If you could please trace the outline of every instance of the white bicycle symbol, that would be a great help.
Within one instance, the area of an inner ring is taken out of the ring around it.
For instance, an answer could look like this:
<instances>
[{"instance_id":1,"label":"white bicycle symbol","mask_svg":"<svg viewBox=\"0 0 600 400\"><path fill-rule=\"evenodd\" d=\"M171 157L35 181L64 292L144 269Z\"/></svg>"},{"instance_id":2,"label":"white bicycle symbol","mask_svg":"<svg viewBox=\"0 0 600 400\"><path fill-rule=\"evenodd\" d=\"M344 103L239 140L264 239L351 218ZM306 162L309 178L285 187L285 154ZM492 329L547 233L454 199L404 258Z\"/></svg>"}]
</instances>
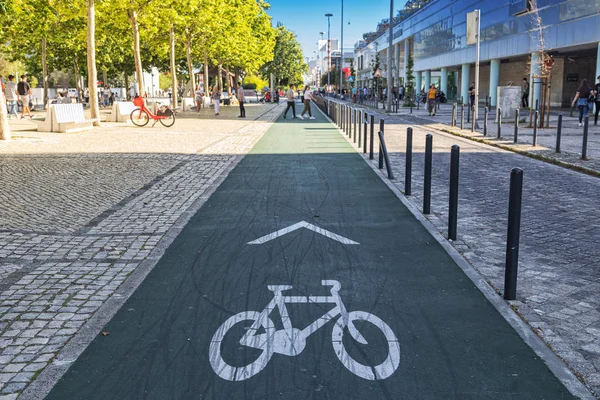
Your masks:
<instances>
[{"instance_id":1,"label":"white bicycle symbol","mask_svg":"<svg viewBox=\"0 0 600 400\"><path fill-rule=\"evenodd\" d=\"M349 371L362 378L370 380L382 380L392 375L400 364L400 348L398 340L388 325L377 316L363 311L353 311L348 313L338 293L341 287L340 282L333 280L321 280L322 286L331 286L331 296L283 296L282 291L292 289L291 285L268 285L268 289L273 292L274 297L262 312L252 311L241 312L230 317L218 328L211 341L209 355L212 368L221 378L231 381L242 381L250 378L264 369L274 353L290 356L297 356L304 350L307 338L328 322L341 315L334 325L332 333L332 343L337 357ZM357 320L369 322L377 327L385 336L388 346L388 355L382 363L376 366L363 365L352 358L344 347L343 340L344 328L348 327L348 331L353 339L362 344L369 344L353 324ZM228 331L236 324L250 320L255 321L239 341L241 345L263 350L260 356L249 365L237 367L227 364L222 357L222 343ZM289 317L286 305L296 303L336 304L334 308L302 330L293 327ZM277 330L269 315L277 307L282 319L283 329ZM256 333L262 328L265 333Z\"/></svg>"}]
</instances>

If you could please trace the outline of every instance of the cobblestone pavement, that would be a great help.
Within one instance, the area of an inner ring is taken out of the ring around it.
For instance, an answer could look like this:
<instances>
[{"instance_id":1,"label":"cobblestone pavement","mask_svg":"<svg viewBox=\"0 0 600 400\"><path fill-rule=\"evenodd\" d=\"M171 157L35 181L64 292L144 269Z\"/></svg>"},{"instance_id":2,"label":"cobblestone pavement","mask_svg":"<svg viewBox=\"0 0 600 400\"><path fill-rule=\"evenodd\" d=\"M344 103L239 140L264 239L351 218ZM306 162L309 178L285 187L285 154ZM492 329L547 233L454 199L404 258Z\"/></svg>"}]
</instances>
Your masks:
<instances>
[{"instance_id":1,"label":"cobblestone pavement","mask_svg":"<svg viewBox=\"0 0 600 400\"><path fill-rule=\"evenodd\" d=\"M563 122L561 138L561 154L555 154L558 112L551 112L550 128L537 130L537 146L533 148L533 128L527 128L529 121L529 112L525 110L520 111L520 121L528 121L519 123L518 142L513 144L514 132L514 118L503 120L500 139L497 138L497 124L495 120L495 108L491 110L488 119L488 132L486 137L483 136L483 107L480 108L479 127L471 134L471 124L467 122L466 108L463 126L464 130L460 130L460 106L457 111L457 128L451 128L452 112L452 103L441 104L435 116L429 116L427 110L421 106L418 110L414 107L411 115L408 108L401 108L399 113L393 115L402 117L416 124L432 124L432 128L450 131L466 136L472 137L518 151L527 152L600 172L600 125L593 125L593 117L591 118L588 132L587 161L580 160L583 141L583 128L578 126L577 109L574 113L574 117L570 117L569 110L560 110L563 114Z\"/></svg>"},{"instance_id":2,"label":"cobblestone pavement","mask_svg":"<svg viewBox=\"0 0 600 400\"><path fill-rule=\"evenodd\" d=\"M444 236L447 232L450 147L457 143L461 148L459 200L458 239L453 244L499 293L503 290L508 204L509 173L512 168L519 167L524 170L524 185L517 301L511 303L533 329L600 398L600 272L596 266L600 257L600 223L600 210L597 205L600 194L600 179L497 148L413 124L400 117L378 114L375 119L385 118L385 139L395 177L394 183L403 192L406 139L406 128L412 125L414 129L412 195L407 198L422 210L422 204L425 134L433 134L433 151L432 214L428 217ZM380 148L376 139L375 148Z\"/></svg>"},{"instance_id":3,"label":"cobblestone pavement","mask_svg":"<svg viewBox=\"0 0 600 400\"><path fill-rule=\"evenodd\" d=\"M0 143L0 199L2 203L0 210L0 400L27 398L19 394L54 360L61 350L161 242L170 228L215 182L240 156L252 148L282 110L282 106L248 105L246 120L237 119L237 107L223 107L219 121L206 109L201 116L179 119L173 128L136 128L122 124L107 124L90 132L71 135L31 132L31 123L25 121L11 122L18 130L14 141Z\"/></svg>"}]
</instances>

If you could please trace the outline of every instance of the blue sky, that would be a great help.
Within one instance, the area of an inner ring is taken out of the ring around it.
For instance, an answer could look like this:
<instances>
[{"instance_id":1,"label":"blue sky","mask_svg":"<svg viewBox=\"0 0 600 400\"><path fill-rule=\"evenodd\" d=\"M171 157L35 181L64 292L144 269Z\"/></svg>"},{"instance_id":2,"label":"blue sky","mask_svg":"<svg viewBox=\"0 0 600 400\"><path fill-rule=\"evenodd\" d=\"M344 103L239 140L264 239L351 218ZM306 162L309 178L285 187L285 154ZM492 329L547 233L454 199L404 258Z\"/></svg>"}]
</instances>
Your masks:
<instances>
[{"instance_id":1,"label":"blue sky","mask_svg":"<svg viewBox=\"0 0 600 400\"><path fill-rule=\"evenodd\" d=\"M326 13L332 13L331 22L331 38L340 39L340 28L341 0L270 0L271 8L268 13L273 17L273 23L282 22L287 28L295 33L304 51L304 55L312 58L313 51L317 49L317 42L319 38L319 32L325 32L325 39L327 35L327 22ZM375 30L378 22L385 18L389 17L390 0L344 0L344 47L351 47L361 38L363 33ZM394 5L395 15L399 8L404 6L405 0L395 0Z\"/></svg>"}]
</instances>

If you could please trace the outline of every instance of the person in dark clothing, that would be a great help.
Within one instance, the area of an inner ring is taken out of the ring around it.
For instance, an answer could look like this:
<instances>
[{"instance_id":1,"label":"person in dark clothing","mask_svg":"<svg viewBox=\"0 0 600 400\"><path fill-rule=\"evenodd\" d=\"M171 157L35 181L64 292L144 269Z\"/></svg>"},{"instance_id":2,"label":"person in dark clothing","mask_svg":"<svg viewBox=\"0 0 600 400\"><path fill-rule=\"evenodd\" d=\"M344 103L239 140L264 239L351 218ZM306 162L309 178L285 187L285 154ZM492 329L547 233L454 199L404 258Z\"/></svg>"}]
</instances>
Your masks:
<instances>
[{"instance_id":1,"label":"person in dark clothing","mask_svg":"<svg viewBox=\"0 0 600 400\"><path fill-rule=\"evenodd\" d=\"M594 125L598 125L598 117L600 113L600 76L597 77L597 82L595 86L594 93L595 91L595 108L594 121Z\"/></svg>"},{"instance_id":2,"label":"person in dark clothing","mask_svg":"<svg viewBox=\"0 0 600 400\"><path fill-rule=\"evenodd\" d=\"M521 86L522 88L522 95L521 102L522 108L526 109L529 108L529 87L530 89L529 83L525 77L522 79L523 82Z\"/></svg>"}]
</instances>

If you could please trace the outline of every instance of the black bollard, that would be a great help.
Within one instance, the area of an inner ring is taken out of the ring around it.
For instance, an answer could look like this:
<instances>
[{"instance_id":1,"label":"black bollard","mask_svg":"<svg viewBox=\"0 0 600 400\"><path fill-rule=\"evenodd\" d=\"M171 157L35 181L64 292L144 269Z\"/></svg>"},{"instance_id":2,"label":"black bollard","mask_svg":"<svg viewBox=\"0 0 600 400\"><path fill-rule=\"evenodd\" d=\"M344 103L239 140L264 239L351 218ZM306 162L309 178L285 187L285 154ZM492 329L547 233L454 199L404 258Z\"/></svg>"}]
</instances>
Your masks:
<instances>
[{"instance_id":1,"label":"black bollard","mask_svg":"<svg viewBox=\"0 0 600 400\"><path fill-rule=\"evenodd\" d=\"M519 119L519 110L518 107L515 111L514 131L514 140L513 138L514 143L517 143L518 139L518 135L519 129L518 125Z\"/></svg>"},{"instance_id":2,"label":"black bollard","mask_svg":"<svg viewBox=\"0 0 600 400\"><path fill-rule=\"evenodd\" d=\"M498 119L497 122L497 138L501 138L501 132L502 116L502 112L501 108L497 108Z\"/></svg>"},{"instance_id":3,"label":"black bollard","mask_svg":"<svg viewBox=\"0 0 600 400\"><path fill-rule=\"evenodd\" d=\"M450 181L449 205L448 228L448 238L451 240L456 240L457 236L457 223L458 201L459 170L459 165L460 149L458 145L453 145L451 149Z\"/></svg>"},{"instance_id":4,"label":"black bollard","mask_svg":"<svg viewBox=\"0 0 600 400\"><path fill-rule=\"evenodd\" d=\"M471 110L471 106L468 106L467 109L467 123L470 123L470 119L471 115L470 116Z\"/></svg>"},{"instance_id":5,"label":"black bollard","mask_svg":"<svg viewBox=\"0 0 600 400\"><path fill-rule=\"evenodd\" d=\"M464 105L461 104L461 112L460 129L462 130L464 127Z\"/></svg>"},{"instance_id":6,"label":"black bollard","mask_svg":"<svg viewBox=\"0 0 600 400\"><path fill-rule=\"evenodd\" d=\"M517 167L511 170L509 202L508 222L506 251L505 272L504 300L516 300L516 295L519 248L521 210L522 196L523 171Z\"/></svg>"},{"instance_id":7,"label":"black bollard","mask_svg":"<svg viewBox=\"0 0 600 400\"><path fill-rule=\"evenodd\" d=\"M424 161L424 183L423 206L423 214L430 214L431 197L432 165L432 142L433 138L431 134L427 134L426 137L425 158Z\"/></svg>"},{"instance_id":8,"label":"black bollard","mask_svg":"<svg viewBox=\"0 0 600 400\"><path fill-rule=\"evenodd\" d=\"M362 144L361 143L361 134L362 116L362 112L361 110L357 110L357 116L356 114L358 129L357 133L358 143L358 148L360 149Z\"/></svg>"},{"instance_id":9,"label":"black bollard","mask_svg":"<svg viewBox=\"0 0 600 400\"><path fill-rule=\"evenodd\" d=\"M411 189L412 183L411 185L412 175L412 150L413 130L410 126L407 130L406 152L405 167L405 190L404 194L407 196L411 195Z\"/></svg>"},{"instance_id":10,"label":"black bollard","mask_svg":"<svg viewBox=\"0 0 600 400\"><path fill-rule=\"evenodd\" d=\"M363 114L364 134L363 139L363 153L366 154L367 152L367 129L368 119L368 115L365 110L365 112Z\"/></svg>"},{"instance_id":11,"label":"black bollard","mask_svg":"<svg viewBox=\"0 0 600 400\"><path fill-rule=\"evenodd\" d=\"M383 161L384 163L383 157L383 153L382 142L380 139L378 163L378 165L379 169L383 169ZM379 132L382 132L379 136L381 140L382 136L383 138L384 126L384 120L380 118L379 128Z\"/></svg>"},{"instance_id":12,"label":"black bollard","mask_svg":"<svg viewBox=\"0 0 600 400\"><path fill-rule=\"evenodd\" d=\"M371 115L370 122L370 142L369 159L372 160L374 159L374 115Z\"/></svg>"},{"instance_id":13,"label":"black bollard","mask_svg":"<svg viewBox=\"0 0 600 400\"><path fill-rule=\"evenodd\" d=\"M535 109L536 111L539 110L539 99L536 99L535 105Z\"/></svg>"},{"instance_id":14,"label":"black bollard","mask_svg":"<svg viewBox=\"0 0 600 400\"><path fill-rule=\"evenodd\" d=\"M384 133L383 131L379 131L378 133L380 142L380 151L383 155L383 157L385 161L388 177L391 180L395 179L394 178L393 172L391 166L388 155L387 149L385 143L384 137Z\"/></svg>"},{"instance_id":15,"label":"black bollard","mask_svg":"<svg viewBox=\"0 0 600 400\"><path fill-rule=\"evenodd\" d=\"M451 126L454 127L456 126L457 107L457 105L455 102L453 105L451 121Z\"/></svg>"},{"instance_id":16,"label":"black bollard","mask_svg":"<svg viewBox=\"0 0 600 400\"><path fill-rule=\"evenodd\" d=\"M489 110L488 107L485 107L484 112L484 121L483 132L483 136L487 136L488 117Z\"/></svg>"},{"instance_id":17,"label":"black bollard","mask_svg":"<svg viewBox=\"0 0 600 400\"><path fill-rule=\"evenodd\" d=\"M558 116L557 128L556 147L556 153L560 153L561 140L562 126L562 120L563 116L564 115L560 114Z\"/></svg>"},{"instance_id":18,"label":"black bollard","mask_svg":"<svg viewBox=\"0 0 600 400\"><path fill-rule=\"evenodd\" d=\"M474 114L474 107L473 109L473 117L471 121L471 132L475 132L476 118Z\"/></svg>"},{"instance_id":19,"label":"black bollard","mask_svg":"<svg viewBox=\"0 0 600 400\"><path fill-rule=\"evenodd\" d=\"M353 110L353 115L352 113L353 123L353 143L356 143L356 139L357 139L356 135L357 131L357 122L358 110L354 109Z\"/></svg>"},{"instance_id":20,"label":"black bollard","mask_svg":"<svg viewBox=\"0 0 600 400\"><path fill-rule=\"evenodd\" d=\"M537 144L537 133L538 125L539 113L536 109L534 116L533 136L533 146L535 147Z\"/></svg>"},{"instance_id":21,"label":"black bollard","mask_svg":"<svg viewBox=\"0 0 600 400\"><path fill-rule=\"evenodd\" d=\"M586 161L587 157L587 152L588 136L589 116L584 117L583 135L582 154L581 159Z\"/></svg>"}]
</instances>

